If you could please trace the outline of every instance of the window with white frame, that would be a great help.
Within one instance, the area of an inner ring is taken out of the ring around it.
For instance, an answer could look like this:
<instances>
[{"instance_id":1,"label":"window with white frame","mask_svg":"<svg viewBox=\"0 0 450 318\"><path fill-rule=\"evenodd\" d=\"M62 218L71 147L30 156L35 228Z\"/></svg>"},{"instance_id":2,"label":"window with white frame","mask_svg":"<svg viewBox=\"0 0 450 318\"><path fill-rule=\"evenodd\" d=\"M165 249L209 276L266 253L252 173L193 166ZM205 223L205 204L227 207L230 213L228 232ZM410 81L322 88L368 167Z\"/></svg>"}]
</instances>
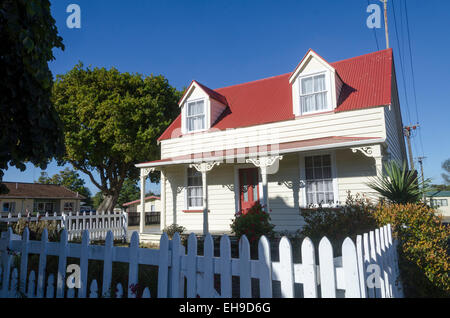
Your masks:
<instances>
[{"instance_id":1,"label":"window with white frame","mask_svg":"<svg viewBox=\"0 0 450 318\"><path fill-rule=\"evenodd\" d=\"M5 212L15 212L15 204L17 203L13 202L4 202L2 206L2 211Z\"/></svg>"},{"instance_id":2,"label":"window with white frame","mask_svg":"<svg viewBox=\"0 0 450 318\"><path fill-rule=\"evenodd\" d=\"M206 115L205 100L196 100L198 101L187 102L186 107L186 126L187 132L191 132L205 129L206 125Z\"/></svg>"},{"instance_id":3,"label":"window with white frame","mask_svg":"<svg viewBox=\"0 0 450 318\"><path fill-rule=\"evenodd\" d=\"M203 204L202 181L202 174L193 168L188 168L187 173L187 208L201 208Z\"/></svg>"},{"instance_id":4,"label":"window with white frame","mask_svg":"<svg viewBox=\"0 0 450 318\"><path fill-rule=\"evenodd\" d=\"M73 212L73 208L74 206L73 202L65 202L64 205L64 212Z\"/></svg>"},{"instance_id":5,"label":"window with white frame","mask_svg":"<svg viewBox=\"0 0 450 318\"><path fill-rule=\"evenodd\" d=\"M308 205L329 204L335 203L332 171L331 155L318 155L305 157L305 168L306 190L306 199Z\"/></svg>"},{"instance_id":6,"label":"window with white frame","mask_svg":"<svg viewBox=\"0 0 450 318\"><path fill-rule=\"evenodd\" d=\"M432 199L432 206L437 208L443 206L448 206L448 200L446 199Z\"/></svg>"},{"instance_id":7,"label":"window with white frame","mask_svg":"<svg viewBox=\"0 0 450 318\"><path fill-rule=\"evenodd\" d=\"M326 75L324 74L317 75L306 77L300 79L300 110L302 114L318 112L328 110L330 106L327 99L328 92L326 82Z\"/></svg>"}]
</instances>

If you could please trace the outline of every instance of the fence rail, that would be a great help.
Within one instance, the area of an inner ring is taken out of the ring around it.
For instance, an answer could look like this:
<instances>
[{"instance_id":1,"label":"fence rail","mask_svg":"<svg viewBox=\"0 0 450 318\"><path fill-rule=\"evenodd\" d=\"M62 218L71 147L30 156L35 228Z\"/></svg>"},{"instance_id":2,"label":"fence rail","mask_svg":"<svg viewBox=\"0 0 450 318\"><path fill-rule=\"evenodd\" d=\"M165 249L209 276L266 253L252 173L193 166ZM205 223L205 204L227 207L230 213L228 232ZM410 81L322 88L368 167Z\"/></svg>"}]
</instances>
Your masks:
<instances>
[{"instance_id":1,"label":"fence rail","mask_svg":"<svg viewBox=\"0 0 450 318\"><path fill-rule=\"evenodd\" d=\"M160 212L157 212L154 211L150 212L145 212L145 225L160 224ZM140 212L127 212L128 220L128 226L134 226L139 225L140 221Z\"/></svg>"},{"instance_id":2,"label":"fence rail","mask_svg":"<svg viewBox=\"0 0 450 318\"><path fill-rule=\"evenodd\" d=\"M111 231L115 239L126 239L127 235L127 215L124 213L90 213L82 212L84 213L77 212L73 214L70 212L67 214L63 213L59 215L55 212L52 216L47 213L41 216L38 212L35 216L27 215L22 215L19 213L16 217L9 213L7 217L1 217L0 222L8 224L20 222L18 220L25 220L29 222L48 221L55 221L58 229L65 228L68 234L68 239L72 240L76 238L81 238L83 230L89 231L91 239L96 240L104 240L109 230Z\"/></svg>"},{"instance_id":3,"label":"fence rail","mask_svg":"<svg viewBox=\"0 0 450 318\"><path fill-rule=\"evenodd\" d=\"M279 284L282 298L300 297L317 297L332 298L342 296L349 298L374 298L403 297L397 263L396 244L391 235L391 229L389 225L356 237L356 245L349 237L342 243L342 257L334 257L331 243L324 236L318 247L318 259L312 241L308 238L304 239L301 248L302 263L294 263L291 242L284 236L279 243L279 262L271 261L270 244L264 236L260 239L258 247L258 259L250 259L250 245L246 237L242 236L239 242L239 258L232 258L230 239L224 234L220 239L220 257L214 257L214 244L211 234L205 237L202 256L197 253L197 238L193 233L189 237L186 251L177 232L170 241L166 234L162 234L159 250L139 248L139 236L137 232L133 233L129 247L113 246L113 233L108 232L104 246L90 245L89 231L83 231L81 244L68 244L68 232L63 229L60 242L48 242L46 229L43 234L41 241L30 241L28 229L25 230L21 240L11 240L12 232L10 228L4 238L0 240L0 248L2 269L0 297L14 297L19 293L28 297L81 297L136 297L132 286L138 283L138 268L140 264L158 266L157 297L216 297L227 298L232 297L233 284L237 281L232 277L238 277L239 298L253 297L252 280L259 280L257 297L272 297L275 283ZM129 263L128 286L116 285L116 291L110 295L113 262ZM80 289L66 287L67 257L79 258L80 270ZM88 260L103 260L103 277L99 286L97 280L87 281ZM59 256L59 263L55 286L55 277L52 273L46 278L45 273L47 255ZM39 267L37 273L31 271L27 281L28 254L39 254ZM14 254L20 254L20 268L12 268ZM296 290L295 284L302 284L301 296ZM142 297L150 297L148 285Z\"/></svg>"}]
</instances>

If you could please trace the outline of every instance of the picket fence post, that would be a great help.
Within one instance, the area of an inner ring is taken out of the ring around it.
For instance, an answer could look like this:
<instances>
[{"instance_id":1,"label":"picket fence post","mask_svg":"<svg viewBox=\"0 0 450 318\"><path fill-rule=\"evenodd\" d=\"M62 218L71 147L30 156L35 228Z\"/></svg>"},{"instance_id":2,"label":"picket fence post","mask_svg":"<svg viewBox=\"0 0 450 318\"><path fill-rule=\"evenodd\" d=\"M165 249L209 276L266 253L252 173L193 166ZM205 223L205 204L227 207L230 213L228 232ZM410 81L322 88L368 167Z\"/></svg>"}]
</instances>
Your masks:
<instances>
[{"instance_id":1,"label":"picket fence post","mask_svg":"<svg viewBox=\"0 0 450 318\"><path fill-rule=\"evenodd\" d=\"M187 281L187 298L193 298L197 297L197 258L197 239L194 233L191 233L188 238L187 255L187 271L186 275Z\"/></svg>"},{"instance_id":2,"label":"picket fence post","mask_svg":"<svg viewBox=\"0 0 450 318\"><path fill-rule=\"evenodd\" d=\"M321 296L324 298L336 298L336 276L334 263L333 250L332 246L330 242L327 237L323 237L319 244L319 266L320 274Z\"/></svg>"},{"instance_id":3,"label":"picket fence post","mask_svg":"<svg viewBox=\"0 0 450 318\"><path fill-rule=\"evenodd\" d=\"M360 298L361 296L360 290L358 268L356 250L355 246L352 240L347 237L344 241L342 247L342 263L344 271L345 277L345 298Z\"/></svg>"},{"instance_id":4,"label":"picket fence post","mask_svg":"<svg viewBox=\"0 0 450 318\"><path fill-rule=\"evenodd\" d=\"M292 249L291 244L287 237L283 236L279 243L279 252L280 272L281 294L281 298L294 298L294 269L293 262Z\"/></svg>"},{"instance_id":5,"label":"picket fence post","mask_svg":"<svg viewBox=\"0 0 450 318\"><path fill-rule=\"evenodd\" d=\"M20 291L25 294L26 290L27 271L28 267L28 260L29 238L29 230L27 226L24 230L22 237L21 259L20 270L20 284L19 282Z\"/></svg>"},{"instance_id":6,"label":"picket fence post","mask_svg":"<svg viewBox=\"0 0 450 318\"><path fill-rule=\"evenodd\" d=\"M271 258L270 245L268 239L264 236L262 236L259 241L258 246L258 260L259 270L258 274L260 291L260 297L265 298L272 298L272 263Z\"/></svg>"},{"instance_id":7,"label":"picket fence post","mask_svg":"<svg viewBox=\"0 0 450 318\"><path fill-rule=\"evenodd\" d=\"M11 267L12 255L10 255L11 247L11 241L12 231L10 227L8 227L5 237L6 243L5 251L2 254L2 265L3 273L2 284L1 297L4 298L8 296L9 283L10 279L10 273Z\"/></svg>"},{"instance_id":8,"label":"picket fence post","mask_svg":"<svg viewBox=\"0 0 450 318\"><path fill-rule=\"evenodd\" d=\"M251 274L250 251L250 246L247 238L244 234L239 241L239 266L240 276L239 274L240 280L240 298L251 298L252 294L251 285Z\"/></svg>"},{"instance_id":9,"label":"picket fence post","mask_svg":"<svg viewBox=\"0 0 450 318\"><path fill-rule=\"evenodd\" d=\"M221 297L224 298L232 298L232 271L231 248L231 244L228 235L223 235L220 240L220 263Z\"/></svg>"}]
</instances>

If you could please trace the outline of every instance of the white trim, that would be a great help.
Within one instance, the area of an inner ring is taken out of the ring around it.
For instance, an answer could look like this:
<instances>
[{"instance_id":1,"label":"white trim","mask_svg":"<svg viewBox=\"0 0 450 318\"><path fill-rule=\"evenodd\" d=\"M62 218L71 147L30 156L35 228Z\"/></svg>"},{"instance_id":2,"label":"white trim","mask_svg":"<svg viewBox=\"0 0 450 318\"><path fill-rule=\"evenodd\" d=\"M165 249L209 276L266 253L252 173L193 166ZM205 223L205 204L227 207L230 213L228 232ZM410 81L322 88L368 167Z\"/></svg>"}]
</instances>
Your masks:
<instances>
[{"instance_id":1,"label":"white trim","mask_svg":"<svg viewBox=\"0 0 450 318\"><path fill-rule=\"evenodd\" d=\"M201 97L203 98L198 98L190 100L186 100L182 107L183 108L182 113L182 118L183 126L184 128L182 130L183 134L187 134L194 133L203 132L208 130L210 125L210 110L209 112L210 107L210 103L209 98L205 97ZM188 125L187 121L188 117L187 112L187 106L189 103L193 103L202 100L204 103L204 114L203 112L204 120L204 128L202 129L188 131Z\"/></svg>"},{"instance_id":2,"label":"white trim","mask_svg":"<svg viewBox=\"0 0 450 318\"><path fill-rule=\"evenodd\" d=\"M185 209L183 210L203 210L203 206L193 206L189 207L188 204L188 169L193 169L197 171L195 168L191 168L188 166L186 166L185 169L185 185L184 189L185 195L184 194L185 200L184 205ZM204 193L202 193L202 200L203 202ZM202 181L203 183L203 180ZM202 185L203 187L203 184Z\"/></svg>"},{"instance_id":3,"label":"white trim","mask_svg":"<svg viewBox=\"0 0 450 318\"><path fill-rule=\"evenodd\" d=\"M335 205L339 203L339 197L338 176L337 172L336 151L334 150L324 150L320 151L311 152L306 154L302 153L299 154L299 162L300 182L301 204L299 201L299 207L304 208L308 207L307 201L306 190L306 184L305 161L305 157L320 155L331 155L331 172L333 187L333 193ZM332 205L327 204L323 204L322 207L331 207Z\"/></svg>"},{"instance_id":4,"label":"white trim","mask_svg":"<svg viewBox=\"0 0 450 318\"><path fill-rule=\"evenodd\" d=\"M246 164L238 164L234 165L234 186L235 202L235 206L236 212L240 211L241 207L240 206L240 186L239 173L239 169L246 169L253 168L258 169L258 184L259 202L262 203L263 195L262 186L261 169L260 169L256 167L252 164Z\"/></svg>"},{"instance_id":5,"label":"white trim","mask_svg":"<svg viewBox=\"0 0 450 318\"><path fill-rule=\"evenodd\" d=\"M330 71L322 71L318 72L311 73L299 75L297 79L298 93L298 104L297 106L298 110L298 114L303 115L310 115L324 112L331 111L335 108L335 103L332 102L332 84L333 84L331 80ZM326 92L327 100L327 107L323 109L315 111L307 112L302 112L301 105L301 97L307 95L302 95L302 88L301 84L302 80L307 78L314 77L321 75L326 75L324 80L325 84L325 91L316 93L306 94L309 95L313 95L321 93Z\"/></svg>"},{"instance_id":6,"label":"white trim","mask_svg":"<svg viewBox=\"0 0 450 318\"><path fill-rule=\"evenodd\" d=\"M279 150L279 154L287 154L289 153L325 150L363 145L372 145L386 142L386 138L378 138L376 139L372 139L353 141L322 145L305 147L286 149L288 150ZM188 159L168 161L163 162L151 163L145 163L135 164L135 167L139 168L167 166L181 164L186 164L198 161L198 157L193 159ZM249 158L248 154L238 154L232 157L236 159L243 158ZM212 157L208 158L205 158L205 160L210 161L219 160L219 157ZM253 153L251 157L257 156L260 154L267 155L267 152ZM223 150L223 156L222 158L224 162L226 158L226 150Z\"/></svg>"},{"instance_id":7,"label":"white trim","mask_svg":"<svg viewBox=\"0 0 450 318\"><path fill-rule=\"evenodd\" d=\"M335 68L334 68L326 61L314 52L315 51L310 50L303 58L301 64L298 65L292 74L289 78L289 83L293 83L297 78L300 72L304 65L310 62L310 59L315 58L322 64L327 68L334 73L335 72Z\"/></svg>"}]
</instances>

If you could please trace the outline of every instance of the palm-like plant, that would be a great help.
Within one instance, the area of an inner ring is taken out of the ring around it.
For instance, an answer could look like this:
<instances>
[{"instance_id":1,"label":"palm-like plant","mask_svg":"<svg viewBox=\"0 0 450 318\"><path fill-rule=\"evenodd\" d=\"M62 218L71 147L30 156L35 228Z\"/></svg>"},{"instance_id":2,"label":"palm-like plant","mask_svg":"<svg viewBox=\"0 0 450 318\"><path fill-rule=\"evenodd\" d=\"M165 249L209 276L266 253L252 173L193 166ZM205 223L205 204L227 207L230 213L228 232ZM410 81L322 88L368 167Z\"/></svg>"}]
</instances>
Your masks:
<instances>
[{"instance_id":1,"label":"palm-like plant","mask_svg":"<svg viewBox=\"0 0 450 318\"><path fill-rule=\"evenodd\" d=\"M367 185L391 202L400 204L413 203L419 202L423 197L424 192L427 191L430 181L429 179L420 181L419 180L415 171L409 171L404 161L402 167L395 161L390 161L384 165L385 172L379 176L372 179Z\"/></svg>"}]
</instances>

